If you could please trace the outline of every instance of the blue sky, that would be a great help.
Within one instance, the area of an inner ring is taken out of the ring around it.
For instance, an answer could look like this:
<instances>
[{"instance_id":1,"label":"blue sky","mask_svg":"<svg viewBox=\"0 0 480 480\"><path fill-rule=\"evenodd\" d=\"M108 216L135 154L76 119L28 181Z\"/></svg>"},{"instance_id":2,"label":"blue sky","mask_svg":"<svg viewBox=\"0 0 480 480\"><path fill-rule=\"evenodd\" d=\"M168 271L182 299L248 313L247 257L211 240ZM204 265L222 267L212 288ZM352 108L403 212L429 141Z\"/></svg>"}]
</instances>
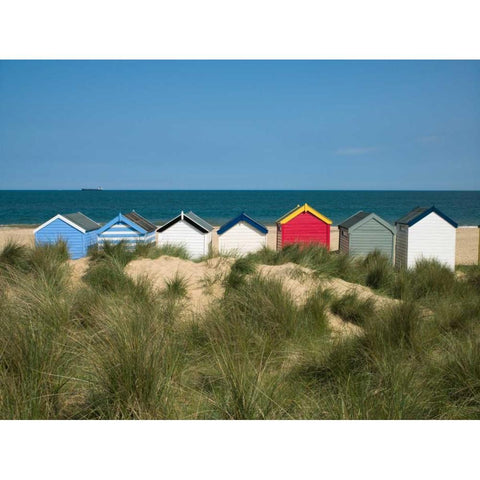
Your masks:
<instances>
[{"instance_id":1,"label":"blue sky","mask_svg":"<svg viewBox=\"0 0 480 480\"><path fill-rule=\"evenodd\" d=\"M480 189L480 61L461 61L1 61L0 66L0 189L75 189L100 185L109 189Z\"/></svg>"}]
</instances>

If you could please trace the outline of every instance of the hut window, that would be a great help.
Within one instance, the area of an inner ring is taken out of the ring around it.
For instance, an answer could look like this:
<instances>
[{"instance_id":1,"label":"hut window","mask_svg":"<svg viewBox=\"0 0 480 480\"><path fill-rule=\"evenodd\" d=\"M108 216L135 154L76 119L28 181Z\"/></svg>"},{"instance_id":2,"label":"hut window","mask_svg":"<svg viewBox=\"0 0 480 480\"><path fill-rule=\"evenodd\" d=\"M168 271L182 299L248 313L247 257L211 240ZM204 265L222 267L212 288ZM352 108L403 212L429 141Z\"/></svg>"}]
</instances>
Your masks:
<instances>
[{"instance_id":1,"label":"hut window","mask_svg":"<svg viewBox=\"0 0 480 480\"><path fill-rule=\"evenodd\" d=\"M344 230L340 231L342 232L342 236L347 236L347 232Z\"/></svg>"}]
</instances>

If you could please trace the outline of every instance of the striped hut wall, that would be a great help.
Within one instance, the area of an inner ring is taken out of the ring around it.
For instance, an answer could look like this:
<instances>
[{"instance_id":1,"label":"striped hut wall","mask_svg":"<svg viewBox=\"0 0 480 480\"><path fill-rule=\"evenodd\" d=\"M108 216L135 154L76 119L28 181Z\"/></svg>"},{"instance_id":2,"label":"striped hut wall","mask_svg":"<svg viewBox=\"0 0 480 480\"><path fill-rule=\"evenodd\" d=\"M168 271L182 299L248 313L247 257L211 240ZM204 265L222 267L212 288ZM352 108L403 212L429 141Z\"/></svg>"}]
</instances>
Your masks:
<instances>
[{"instance_id":1,"label":"striped hut wall","mask_svg":"<svg viewBox=\"0 0 480 480\"><path fill-rule=\"evenodd\" d=\"M144 236L144 240L143 238L144 243L156 243L156 231L152 231L154 232L150 232L145 235Z\"/></svg>"},{"instance_id":2,"label":"striped hut wall","mask_svg":"<svg viewBox=\"0 0 480 480\"><path fill-rule=\"evenodd\" d=\"M98 235L98 243L100 247L106 242L116 244L121 241L125 242L127 246L134 246L138 243L144 241L144 235L138 232L128 225L122 222L120 222L113 225L108 229Z\"/></svg>"}]
</instances>

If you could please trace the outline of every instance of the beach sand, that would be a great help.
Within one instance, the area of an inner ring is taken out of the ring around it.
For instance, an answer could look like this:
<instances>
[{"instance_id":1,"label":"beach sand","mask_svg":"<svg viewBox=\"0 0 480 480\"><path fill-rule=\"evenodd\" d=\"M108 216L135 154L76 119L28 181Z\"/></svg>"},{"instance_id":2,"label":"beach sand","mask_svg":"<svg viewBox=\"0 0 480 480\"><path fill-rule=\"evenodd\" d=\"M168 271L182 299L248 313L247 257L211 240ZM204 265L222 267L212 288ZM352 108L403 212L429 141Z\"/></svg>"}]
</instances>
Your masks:
<instances>
[{"instance_id":1,"label":"beach sand","mask_svg":"<svg viewBox=\"0 0 480 480\"><path fill-rule=\"evenodd\" d=\"M7 243L10 241L14 241L22 244L29 245L34 245L34 229L32 228L11 227L7 226L0 226L0 250Z\"/></svg>"},{"instance_id":2,"label":"beach sand","mask_svg":"<svg viewBox=\"0 0 480 480\"><path fill-rule=\"evenodd\" d=\"M456 256L456 264L461 265L477 264L479 259L479 228L475 227L459 227L457 231ZM14 227L6 226L0 226L0 249L10 240L16 241L23 244L29 245L33 245L34 239L33 228ZM269 248L275 249L276 245L276 229L275 225L266 225L269 231L267 235L267 244ZM338 243L339 239L337 227L331 227L331 250L334 251L338 250ZM218 249L218 237L215 233L212 237L214 250ZM216 226L215 232L220 227Z\"/></svg>"},{"instance_id":3,"label":"beach sand","mask_svg":"<svg viewBox=\"0 0 480 480\"><path fill-rule=\"evenodd\" d=\"M456 244L456 265L465 265L478 264L479 260L479 235L480 229L477 227L460 227L457 229Z\"/></svg>"}]
</instances>

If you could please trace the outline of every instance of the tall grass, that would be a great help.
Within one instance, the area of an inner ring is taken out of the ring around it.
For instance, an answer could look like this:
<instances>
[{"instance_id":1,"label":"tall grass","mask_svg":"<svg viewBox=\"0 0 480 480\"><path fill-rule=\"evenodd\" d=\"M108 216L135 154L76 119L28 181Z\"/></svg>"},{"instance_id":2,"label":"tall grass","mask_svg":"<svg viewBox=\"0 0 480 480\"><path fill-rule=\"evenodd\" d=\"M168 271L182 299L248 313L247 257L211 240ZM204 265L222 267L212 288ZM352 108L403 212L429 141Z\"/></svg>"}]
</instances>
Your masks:
<instances>
[{"instance_id":1,"label":"tall grass","mask_svg":"<svg viewBox=\"0 0 480 480\"><path fill-rule=\"evenodd\" d=\"M0 253L0 269L4 270L8 268L13 268L24 271L28 269L30 253L28 247L14 241L8 241L4 246Z\"/></svg>"},{"instance_id":2,"label":"tall grass","mask_svg":"<svg viewBox=\"0 0 480 480\"><path fill-rule=\"evenodd\" d=\"M255 272L255 264L251 257L240 257L233 263L230 272L226 278L224 282L227 292L231 289L235 289L244 283L246 276Z\"/></svg>"},{"instance_id":3,"label":"tall grass","mask_svg":"<svg viewBox=\"0 0 480 480\"><path fill-rule=\"evenodd\" d=\"M391 292L396 298L414 300L434 300L440 296L445 296L452 293L455 286L455 274L447 267L433 260L427 260L423 259L418 261L413 269L405 270L401 270L396 276L392 283Z\"/></svg>"},{"instance_id":4,"label":"tall grass","mask_svg":"<svg viewBox=\"0 0 480 480\"><path fill-rule=\"evenodd\" d=\"M191 260L190 255L186 247L182 245L164 244L156 247L155 251L158 256L163 256L161 255L176 257L186 260Z\"/></svg>"},{"instance_id":5,"label":"tall grass","mask_svg":"<svg viewBox=\"0 0 480 480\"><path fill-rule=\"evenodd\" d=\"M173 405L169 397L177 362L177 352L171 351L168 341L168 318L159 310L137 305L120 304L116 303L104 309L99 319L103 326L93 337L87 351L88 357L87 377L89 381L84 408L85 416L91 418L124 419L147 418L169 418L173 413Z\"/></svg>"},{"instance_id":6,"label":"tall grass","mask_svg":"<svg viewBox=\"0 0 480 480\"><path fill-rule=\"evenodd\" d=\"M371 298L361 299L356 293L352 292L344 295L332 301L331 306L331 311L342 318L343 320L354 323L358 325L363 325L368 319L370 317L374 315L374 302Z\"/></svg>"},{"instance_id":7,"label":"tall grass","mask_svg":"<svg viewBox=\"0 0 480 480\"><path fill-rule=\"evenodd\" d=\"M153 245L130 251L123 244L92 252L88 270L81 282L72 281L66 245L27 247L9 244L0 253L0 418L45 419L61 418L116 419L192 418L213 419L458 419L480 419L480 293L477 267L469 268L459 277L435 262L420 262L415 269L397 272L378 252L356 261L315 246L290 246L280 252L264 251L236 259L225 282L225 292L203 313L184 315L185 278L173 277L166 290L156 290L148 277L132 278L123 271L129 261L140 256L153 258L158 252ZM334 292L318 288L301 297L292 295L280 280L255 274L257 263L277 264L292 262L313 270L312 275L334 275L360 282L398 299L385 307L351 293L338 298ZM330 330L330 311L358 325L354 336Z\"/></svg>"},{"instance_id":8,"label":"tall grass","mask_svg":"<svg viewBox=\"0 0 480 480\"><path fill-rule=\"evenodd\" d=\"M374 289L383 289L388 288L393 279L393 268L392 261L386 256L377 250L375 250L367 255L363 260L362 266L365 270L365 284Z\"/></svg>"},{"instance_id":9,"label":"tall grass","mask_svg":"<svg viewBox=\"0 0 480 480\"><path fill-rule=\"evenodd\" d=\"M133 284L133 280L124 272L124 266L122 260L119 260L115 257L111 257L92 265L88 270L84 277L84 281L93 288L100 292L107 293L113 293L128 292Z\"/></svg>"},{"instance_id":10,"label":"tall grass","mask_svg":"<svg viewBox=\"0 0 480 480\"><path fill-rule=\"evenodd\" d=\"M0 311L0 414L1 418L20 419L36 419L59 418L62 414L62 394L69 375L69 366L71 359L66 345L69 332L70 296L67 283L68 279L68 270L58 263L55 276L51 270L50 258L40 261L38 250L35 255L38 266L49 265L47 274L42 270L29 273L10 271L8 279L9 294L3 299ZM49 255L51 251L41 250Z\"/></svg>"},{"instance_id":11,"label":"tall grass","mask_svg":"<svg viewBox=\"0 0 480 480\"><path fill-rule=\"evenodd\" d=\"M179 299L184 297L187 295L188 283L187 279L176 272L175 276L170 279L165 280L165 286L166 284L165 292L166 296L175 299Z\"/></svg>"},{"instance_id":12,"label":"tall grass","mask_svg":"<svg viewBox=\"0 0 480 480\"><path fill-rule=\"evenodd\" d=\"M91 260L99 262L100 261L110 260L115 262L123 267L129 263L135 257L133 249L129 247L125 241L114 243L106 241L101 246L95 245L89 249L89 255Z\"/></svg>"}]
</instances>

